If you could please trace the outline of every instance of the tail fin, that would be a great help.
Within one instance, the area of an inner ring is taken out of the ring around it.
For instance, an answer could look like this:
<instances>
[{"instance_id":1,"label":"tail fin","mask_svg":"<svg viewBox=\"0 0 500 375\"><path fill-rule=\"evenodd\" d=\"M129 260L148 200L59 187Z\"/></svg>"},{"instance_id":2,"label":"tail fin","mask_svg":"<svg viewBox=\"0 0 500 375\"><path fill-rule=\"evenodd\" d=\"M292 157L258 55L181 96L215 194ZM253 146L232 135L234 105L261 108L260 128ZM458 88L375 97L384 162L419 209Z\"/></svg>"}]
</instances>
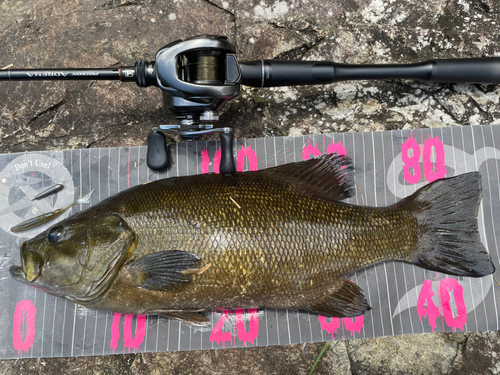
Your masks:
<instances>
[{"instance_id":1,"label":"tail fin","mask_svg":"<svg viewBox=\"0 0 500 375\"><path fill-rule=\"evenodd\" d=\"M419 235L417 251L411 255L411 262L424 268L453 275L461 276L480 277L491 274L496 270L487 251L481 242L478 231L477 216L482 194L481 189L481 175L477 172L471 172L454 177L435 181L420 189L411 196L400 202L417 218Z\"/></svg>"}]
</instances>

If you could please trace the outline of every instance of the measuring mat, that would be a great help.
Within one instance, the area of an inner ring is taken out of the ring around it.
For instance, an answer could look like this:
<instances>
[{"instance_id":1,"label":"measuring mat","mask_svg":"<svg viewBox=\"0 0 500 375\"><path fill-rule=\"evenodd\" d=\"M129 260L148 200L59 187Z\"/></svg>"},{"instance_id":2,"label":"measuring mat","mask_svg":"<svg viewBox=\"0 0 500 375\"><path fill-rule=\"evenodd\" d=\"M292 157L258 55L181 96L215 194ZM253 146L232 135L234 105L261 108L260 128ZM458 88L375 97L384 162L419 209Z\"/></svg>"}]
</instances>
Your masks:
<instances>
[{"instance_id":1,"label":"measuring mat","mask_svg":"<svg viewBox=\"0 0 500 375\"><path fill-rule=\"evenodd\" d=\"M472 171L480 171L482 177L483 197L478 216L480 236L497 269L496 274L477 279L445 275L400 262L391 261L348 275L363 291L372 309L363 316L341 319L294 311L265 309L233 310L218 309L206 314L213 325L209 328L196 328L178 321L155 316L129 315L87 309L14 281L9 275L9 266L20 263L19 250L21 243L65 218L127 188L153 180L172 177L217 172L220 158L220 143L213 141L170 144L172 167L166 172L151 171L146 164L146 147L95 149L38 152L0 155L0 359L12 358L76 356L136 352L151 352L277 345L431 332L466 332L498 330L500 305L500 253L496 239L500 234L500 125L491 125L365 133L350 133L235 140L235 160L238 171L250 171L303 160L325 153L347 154L354 161L356 193L347 203L381 207L391 205L431 181ZM10 227L30 218L66 206L83 197L95 188L89 204L76 205L56 219L22 232L12 233ZM42 199L31 200L37 195L55 184L65 185L63 189Z\"/></svg>"}]
</instances>

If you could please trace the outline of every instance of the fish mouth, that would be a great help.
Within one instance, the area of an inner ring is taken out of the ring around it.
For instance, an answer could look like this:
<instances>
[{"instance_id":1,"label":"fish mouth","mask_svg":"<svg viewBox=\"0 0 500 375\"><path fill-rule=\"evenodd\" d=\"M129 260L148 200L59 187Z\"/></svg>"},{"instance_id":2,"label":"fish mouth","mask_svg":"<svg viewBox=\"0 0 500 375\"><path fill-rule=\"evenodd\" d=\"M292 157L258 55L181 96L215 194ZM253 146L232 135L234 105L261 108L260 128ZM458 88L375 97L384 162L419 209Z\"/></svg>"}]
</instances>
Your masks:
<instances>
[{"instance_id":1,"label":"fish mouth","mask_svg":"<svg viewBox=\"0 0 500 375\"><path fill-rule=\"evenodd\" d=\"M32 284L41 277L41 268L43 264L43 260L37 252L31 251L27 249L26 243L23 243L20 250L21 256L21 266L12 265L9 270L11 276L16 280L26 284Z\"/></svg>"},{"instance_id":2,"label":"fish mouth","mask_svg":"<svg viewBox=\"0 0 500 375\"><path fill-rule=\"evenodd\" d=\"M20 266L12 265L9 270L11 277L18 281L25 283L28 283L25 273L22 266Z\"/></svg>"},{"instance_id":3,"label":"fish mouth","mask_svg":"<svg viewBox=\"0 0 500 375\"><path fill-rule=\"evenodd\" d=\"M12 278L23 283L28 283L24 269L25 263L25 257L24 255L26 251L26 244L27 243L23 242L20 248L20 250L21 266L14 265L9 268L9 272Z\"/></svg>"}]
</instances>

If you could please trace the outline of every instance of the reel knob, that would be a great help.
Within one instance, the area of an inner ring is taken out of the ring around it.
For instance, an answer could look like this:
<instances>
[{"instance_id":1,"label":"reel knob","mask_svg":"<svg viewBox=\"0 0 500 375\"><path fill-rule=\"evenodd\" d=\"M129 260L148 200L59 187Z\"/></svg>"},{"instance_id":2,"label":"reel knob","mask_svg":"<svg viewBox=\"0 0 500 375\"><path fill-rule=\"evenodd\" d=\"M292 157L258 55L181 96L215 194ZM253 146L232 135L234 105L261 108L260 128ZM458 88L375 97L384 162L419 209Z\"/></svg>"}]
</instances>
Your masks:
<instances>
[{"instance_id":1,"label":"reel knob","mask_svg":"<svg viewBox=\"0 0 500 375\"><path fill-rule=\"evenodd\" d=\"M233 154L233 147L234 133L220 133L221 147L221 157L219 170L221 175L231 175L235 174L236 170Z\"/></svg>"},{"instance_id":2,"label":"reel knob","mask_svg":"<svg viewBox=\"0 0 500 375\"><path fill-rule=\"evenodd\" d=\"M147 164L150 169L157 170L162 170L168 168L169 164L169 158L165 135L162 133L157 131L153 131L148 135L147 142L148 147L147 154Z\"/></svg>"}]
</instances>

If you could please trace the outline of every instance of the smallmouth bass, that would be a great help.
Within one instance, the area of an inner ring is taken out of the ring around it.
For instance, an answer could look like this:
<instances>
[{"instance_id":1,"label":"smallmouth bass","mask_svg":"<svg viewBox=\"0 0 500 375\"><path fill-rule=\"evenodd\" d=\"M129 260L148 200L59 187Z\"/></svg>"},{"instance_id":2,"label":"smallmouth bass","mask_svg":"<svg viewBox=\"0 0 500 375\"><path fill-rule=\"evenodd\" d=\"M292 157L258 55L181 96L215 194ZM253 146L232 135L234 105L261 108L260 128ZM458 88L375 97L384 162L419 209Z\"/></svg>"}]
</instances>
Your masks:
<instances>
[{"instance_id":1,"label":"smallmouth bass","mask_svg":"<svg viewBox=\"0 0 500 375\"><path fill-rule=\"evenodd\" d=\"M455 275L479 277L493 273L495 269L479 237L476 218L481 197L480 174L475 172L433 182L392 206L379 208L350 205L340 201L354 195L353 168L348 157L325 155L318 158L253 172L238 173L232 176L214 174L173 178L155 181L123 191L55 225L21 246L21 266L11 266L10 273L15 279L87 307L129 314L156 314L201 326L211 324L202 313L218 307L298 309L335 317L350 317L359 315L370 309L361 289L355 284L345 279L344 275L383 261L398 260L415 264L428 269Z\"/></svg>"}]
</instances>

